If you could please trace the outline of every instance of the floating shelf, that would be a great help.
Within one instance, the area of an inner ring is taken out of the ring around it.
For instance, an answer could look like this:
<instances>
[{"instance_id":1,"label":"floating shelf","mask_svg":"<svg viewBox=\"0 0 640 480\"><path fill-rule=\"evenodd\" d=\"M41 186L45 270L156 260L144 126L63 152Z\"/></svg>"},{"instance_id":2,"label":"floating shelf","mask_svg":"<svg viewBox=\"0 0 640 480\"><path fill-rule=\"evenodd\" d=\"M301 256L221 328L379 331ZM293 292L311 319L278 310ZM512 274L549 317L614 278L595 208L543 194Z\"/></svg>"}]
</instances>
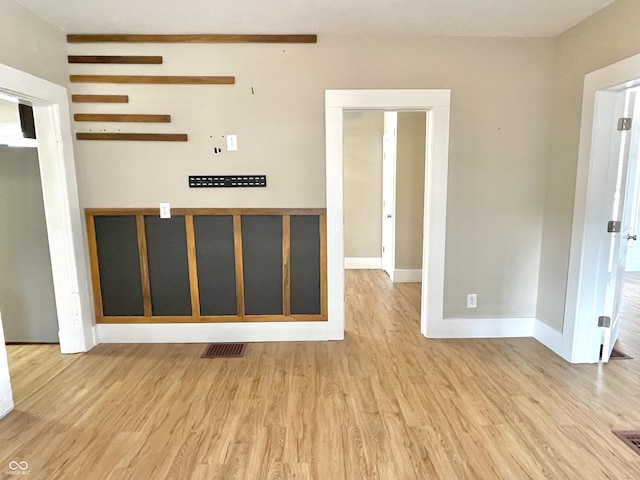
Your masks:
<instances>
[{"instance_id":1,"label":"floating shelf","mask_svg":"<svg viewBox=\"0 0 640 480\"><path fill-rule=\"evenodd\" d=\"M184 142L188 140L188 134L166 134L144 133L101 133L79 132L75 134L77 140L94 140L117 141L161 141Z\"/></svg>"},{"instance_id":2,"label":"floating shelf","mask_svg":"<svg viewBox=\"0 0 640 480\"><path fill-rule=\"evenodd\" d=\"M68 63L77 64L163 64L163 56L86 56L68 55Z\"/></svg>"},{"instance_id":3,"label":"floating shelf","mask_svg":"<svg viewBox=\"0 0 640 480\"><path fill-rule=\"evenodd\" d=\"M171 115L157 114L74 114L74 121L95 122L157 122L166 123L171 122Z\"/></svg>"},{"instance_id":4,"label":"floating shelf","mask_svg":"<svg viewBox=\"0 0 640 480\"><path fill-rule=\"evenodd\" d=\"M72 102L75 103L128 103L129 99L128 95L72 95Z\"/></svg>"},{"instance_id":5,"label":"floating shelf","mask_svg":"<svg viewBox=\"0 0 640 480\"><path fill-rule=\"evenodd\" d=\"M71 34L67 36L67 43L317 43L317 35L313 34L277 35L252 35L230 34L202 34L168 35L130 34Z\"/></svg>"},{"instance_id":6,"label":"floating shelf","mask_svg":"<svg viewBox=\"0 0 640 480\"><path fill-rule=\"evenodd\" d=\"M235 76L148 76L138 75L134 76L118 75L70 75L70 81L73 83L104 83L127 84L235 84Z\"/></svg>"}]
</instances>

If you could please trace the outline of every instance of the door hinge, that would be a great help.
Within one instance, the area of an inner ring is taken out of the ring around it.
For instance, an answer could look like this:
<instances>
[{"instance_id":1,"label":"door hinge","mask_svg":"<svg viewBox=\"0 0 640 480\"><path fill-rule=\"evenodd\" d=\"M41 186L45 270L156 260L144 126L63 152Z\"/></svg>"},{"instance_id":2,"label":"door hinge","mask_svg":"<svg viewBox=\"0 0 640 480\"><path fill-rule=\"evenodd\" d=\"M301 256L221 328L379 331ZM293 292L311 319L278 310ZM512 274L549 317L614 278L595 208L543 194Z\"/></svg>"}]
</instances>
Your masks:
<instances>
[{"instance_id":1,"label":"door hinge","mask_svg":"<svg viewBox=\"0 0 640 480\"><path fill-rule=\"evenodd\" d=\"M613 221L613 220L608 222L607 228L607 232L610 233L617 233L621 232L621 222L619 221Z\"/></svg>"},{"instance_id":2,"label":"door hinge","mask_svg":"<svg viewBox=\"0 0 640 480\"><path fill-rule=\"evenodd\" d=\"M619 131L626 131L631 130L632 126L632 118L621 118L618 120L617 129Z\"/></svg>"},{"instance_id":3,"label":"door hinge","mask_svg":"<svg viewBox=\"0 0 640 480\"><path fill-rule=\"evenodd\" d=\"M598 319L598 327L610 328L611 324L611 317L605 316L600 316Z\"/></svg>"},{"instance_id":4,"label":"door hinge","mask_svg":"<svg viewBox=\"0 0 640 480\"><path fill-rule=\"evenodd\" d=\"M385 248L383 245L382 250L383 254L385 252Z\"/></svg>"}]
</instances>

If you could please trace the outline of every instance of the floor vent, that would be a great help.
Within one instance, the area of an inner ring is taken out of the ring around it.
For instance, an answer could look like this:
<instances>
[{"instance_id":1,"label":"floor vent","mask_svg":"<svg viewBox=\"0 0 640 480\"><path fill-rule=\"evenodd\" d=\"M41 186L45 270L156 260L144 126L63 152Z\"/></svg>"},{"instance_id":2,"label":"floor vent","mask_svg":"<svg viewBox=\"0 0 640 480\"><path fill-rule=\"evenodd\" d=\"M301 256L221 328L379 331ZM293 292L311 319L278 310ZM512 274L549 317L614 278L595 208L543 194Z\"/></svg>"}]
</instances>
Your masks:
<instances>
[{"instance_id":1,"label":"floor vent","mask_svg":"<svg viewBox=\"0 0 640 480\"><path fill-rule=\"evenodd\" d=\"M634 452L640 455L640 431L613 431L613 433L626 443L630 447L634 450Z\"/></svg>"},{"instance_id":2,"label":"floor vent","mask_svg":"<svg viewBox=\"0 0 640 480\"><path fill-rule=\"evenodd\" d=\"M207 346L202 358L219 358L240 357L244 356L247 343L214 343Z\"/></svg>"},{"instance_id":3,"label":"floor vent","mask_svg":"<svg viewBox=\"0 0 640 480\"><path fill-rule=\"evenodd\" d=\"M634 358L618 350L614 349L613 349L611 353L610 360L625 359L632 359Z\"/></svg>"}]
</instances>

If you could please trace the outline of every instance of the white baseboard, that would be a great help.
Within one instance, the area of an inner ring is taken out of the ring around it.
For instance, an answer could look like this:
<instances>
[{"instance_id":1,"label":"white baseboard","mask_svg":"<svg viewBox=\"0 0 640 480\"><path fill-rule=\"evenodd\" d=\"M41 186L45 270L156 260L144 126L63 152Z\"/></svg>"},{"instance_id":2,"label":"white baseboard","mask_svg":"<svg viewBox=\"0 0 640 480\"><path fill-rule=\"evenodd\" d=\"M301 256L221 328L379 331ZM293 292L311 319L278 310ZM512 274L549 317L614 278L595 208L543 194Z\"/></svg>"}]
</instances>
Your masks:
<instances>
[{"instance_id":1,"label":"white baseboard","mask_svg":"<svg viewBox=\"0 0 640 480\"><path fill-rule=\"evenodd\" d=\"M0 419L4 418L6 416L12 411L13 411L13 406L12 404L9 408L5 409L0 409Z\"/></svg>"},{"instance_id":2,"label":"white baseboard","mask_svg":"<svg viewBox=\"0 0 640 480\"><path fill-rule=\"evenodd\" d=\"M541 321L536 319L534 323L533 333L533 337L555 353L564 357L563 352L563 337L562 333L550 327Z\"/></svg>"},{"instance_id":3,"label":"white baseboard","mask_svg":"<svg viewBox=\"0 0 640 480\"><path fill-rule=\"evenodd\" d=\"M13 399L12 395L12 391L9 379L4 380L0 384L0 418L2 418L12 411L14 407Z\"/></svg>"},{"instance_id":4,"label":"white baseboard","mask_svg":"<svg viewBox=\"0 0 640 480\"><path fill-rule=\"evenodd\" d=\"M382 261L381 257L345 257L344 262L344 269L382 269Z\"/></svg>"},{"instance_id":5,"label":"white baseboard","mask_svg":"<svg viewBox=\"0 0 640 480\"><path fill-rule=\"evenodd\" d=\"M177 324L96 324L96 333L99 343L199 343L222 342L259 342L282 341L325 341L329 340L328 322L254 322L246 323Z\"/></svg>"},{"instance_id":6,"label":"white baseboard","mask_svg":"<svg viewBox=\"0 0 640 480\"><path fill-rule=\"evenodd\" d=\"M422 281L422 269L395 269L392 281L395 283L416 283Z\"/></svg>"},{"instance_id":7,"label":"white baseboard","mask_svg":"<svg viewBox=\"0 0 640 480\"><path fill-rule=\"evenodd\" d=\"M505 318L495 319L489 318L471 319L449 318L433 324L429 324L427 330L427 338L498 338L521 337L529 337L533 336L534 318Z\"/></svg>"}]
</instances>

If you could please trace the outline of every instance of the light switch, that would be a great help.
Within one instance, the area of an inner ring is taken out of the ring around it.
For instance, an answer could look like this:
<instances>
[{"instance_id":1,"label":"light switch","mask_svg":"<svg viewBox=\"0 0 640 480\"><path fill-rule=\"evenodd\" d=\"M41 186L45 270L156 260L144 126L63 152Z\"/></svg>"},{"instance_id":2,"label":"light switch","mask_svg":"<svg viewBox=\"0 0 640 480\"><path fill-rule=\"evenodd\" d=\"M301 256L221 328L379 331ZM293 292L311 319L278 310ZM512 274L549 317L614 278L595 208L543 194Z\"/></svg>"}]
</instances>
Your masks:
<instances>
[{"instance_id":1,"label":"light switch","mask_svg":"<svg viewBox=\"0 0 640 480\"><path fill-rule=\"evenodd\" d=\"M159 204L160 208L160 218L166 219L171 218L171 216L170 203L161 203Z\"/></svg>"},{"instance_id":2,"label":"light switch","mask_svg":"<svg viewBox=\"0 0 640 480\"><path fill-rule=\"evenodd\" d=\"M238 149L237 139L237 135L228 135L226 136L227 142L227 151L237 151Z\"/></svg>"}]
</instances>

